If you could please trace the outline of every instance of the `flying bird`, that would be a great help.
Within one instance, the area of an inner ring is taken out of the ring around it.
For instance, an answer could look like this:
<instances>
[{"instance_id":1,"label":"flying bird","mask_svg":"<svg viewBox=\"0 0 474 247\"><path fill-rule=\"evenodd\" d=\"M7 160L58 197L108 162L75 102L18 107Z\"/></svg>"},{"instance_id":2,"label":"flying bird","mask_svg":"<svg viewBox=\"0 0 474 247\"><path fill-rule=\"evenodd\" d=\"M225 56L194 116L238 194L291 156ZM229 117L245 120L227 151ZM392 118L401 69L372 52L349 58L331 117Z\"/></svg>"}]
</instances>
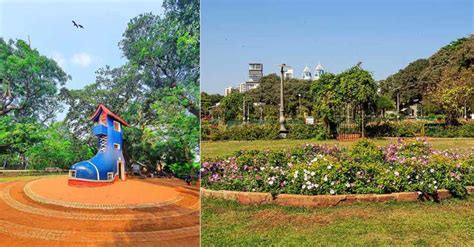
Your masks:
<instances>
[{"instance_id":1,"label":"flying bird","mask_svg":"<svg viewBox=\"0 0 474 247\"><path fill-rule=\"evenodd\" d=\"M77 28L79 28L83 29L84 27L82 25L78 24L73 20L72 21L73 25Z\"/></svg>"}]
</instances>

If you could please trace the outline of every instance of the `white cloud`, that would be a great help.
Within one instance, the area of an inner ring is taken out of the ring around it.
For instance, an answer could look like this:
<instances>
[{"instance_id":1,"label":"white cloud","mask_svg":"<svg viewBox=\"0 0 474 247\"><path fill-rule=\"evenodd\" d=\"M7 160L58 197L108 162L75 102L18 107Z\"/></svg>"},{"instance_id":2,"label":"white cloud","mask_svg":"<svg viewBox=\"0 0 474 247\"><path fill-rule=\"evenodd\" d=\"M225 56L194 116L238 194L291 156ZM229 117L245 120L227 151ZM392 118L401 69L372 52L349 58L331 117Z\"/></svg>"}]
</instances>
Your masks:
<instances>
[{"instance_id":1,"label":"white cloud","mask_svg":"<svg viewBox=\"0 0 474 247\"><path fill-rule=\"evenodd\" d=\"M72 56L71 61L72 63L80 66L85 67L89 66L92 62L92 56L84 52L80 52L82 53L77 53Z\"/></svg>"},{"instance_id":2,"label":"white cloud","mask_svg":"<svg viewBox=\"0 0 474 247\"><path fill-rule=\"evenodd\" d=\"M60 67L64 67L66 63L66 59L64 57L60 52L54 51L51 58L56 61L56 62Z\"/></svg>"}]
</instances>

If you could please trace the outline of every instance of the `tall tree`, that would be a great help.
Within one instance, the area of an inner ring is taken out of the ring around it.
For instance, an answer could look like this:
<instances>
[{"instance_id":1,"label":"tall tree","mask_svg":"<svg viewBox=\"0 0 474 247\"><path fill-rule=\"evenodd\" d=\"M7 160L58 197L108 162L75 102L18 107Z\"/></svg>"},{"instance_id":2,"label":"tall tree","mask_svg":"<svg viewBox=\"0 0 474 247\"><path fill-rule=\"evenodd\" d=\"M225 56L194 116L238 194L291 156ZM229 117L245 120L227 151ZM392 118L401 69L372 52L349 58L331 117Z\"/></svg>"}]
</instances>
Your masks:
<instances>
[{"instance_id":1,"label":"tall tree","mask_svg":"<svg viewBox=\"0 0 474 247\"><path fill-rule=\"evenodd\" d=\"M400 102L404 104L409 104L423 100L423 97L427 87L427 82L423 78L424 73L429 65L428 59L418 59L396 73L390 76L386 80L381 81L380 86L381 94L389 96L392 100L396 100L397 94L398 92L400 96Z\"/></svg>"},{"instance_id":2,"label":"tall tree","mask_svg":"<svg viewBox=\"0 0 474 247\"><path fill-rule=\"evenodd\" d=\"M54 60L40 54L36 49L32 49L25 41L19 40L6 42L0 38L0 79L3 85L0 89L0 116L11 113L16 116L16 120L33 118L43 122L52 120L60 107L57 97L60 86L64 86L65 82L70 78L57 64Z\"/></svg>"},{"instance_id":3,"label":"tall tree","mask_svg":"<svg viewBox=\"0 0 474 247\"><path fill-rule=\"evenodd\" d=\"M466 38L462 38L452 42L448 45L442 48L435 54L429 58L429 65L423 77L429 83L427 92L427 96L430 102L441 108L446 115L446 120L447 124L456 124L458 117L462 116L463 111L468 106L473 105L474 101L474 34Z\"/></svg>"},{"instance_id":4,"label":"tall tree","mask_svg":"<svg viewBox=\"0 0 474 247\"><path fill-rule=\"evenodd\" d=\"M199 81L199 32L200 28L199 23L199 0L187 0L183 1L173 0L166 0L163 4L165 11L163 17L150 13L142 14L130 21L121 41L119 44L125 56L130 62L139 66L140 70L141 81L152 91L163 87L175 87L179 85L186 87L198 87ZM177 96L188 101L187 110L198 118L199 116L199 95L192 95L178 91L175 93L182 93Z\"/></svg>"}]
</instances>

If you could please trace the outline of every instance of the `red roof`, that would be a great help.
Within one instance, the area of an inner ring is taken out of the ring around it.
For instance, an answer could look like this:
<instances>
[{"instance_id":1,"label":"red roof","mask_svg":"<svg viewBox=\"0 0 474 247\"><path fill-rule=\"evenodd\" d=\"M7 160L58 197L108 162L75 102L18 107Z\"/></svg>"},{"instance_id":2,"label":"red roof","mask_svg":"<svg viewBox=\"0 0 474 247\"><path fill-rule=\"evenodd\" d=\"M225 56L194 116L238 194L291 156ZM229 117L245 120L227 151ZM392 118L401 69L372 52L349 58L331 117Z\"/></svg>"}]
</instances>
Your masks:
<instances>
[{"instance_id":1,"label":"red roof","mask_svg":"<svg viewBox=\"0 0 474 247\"><path fill-rule=\"evenodd\" d=\"M101 113L102 112L106 113L107 115L112 117L114 119L126 126L129 126L129 124L124 120L115 114L107 108L102 104L100 104L95 112L91 117L90 119L93 120L97 118Z\"/></svg>"}]
</instances>

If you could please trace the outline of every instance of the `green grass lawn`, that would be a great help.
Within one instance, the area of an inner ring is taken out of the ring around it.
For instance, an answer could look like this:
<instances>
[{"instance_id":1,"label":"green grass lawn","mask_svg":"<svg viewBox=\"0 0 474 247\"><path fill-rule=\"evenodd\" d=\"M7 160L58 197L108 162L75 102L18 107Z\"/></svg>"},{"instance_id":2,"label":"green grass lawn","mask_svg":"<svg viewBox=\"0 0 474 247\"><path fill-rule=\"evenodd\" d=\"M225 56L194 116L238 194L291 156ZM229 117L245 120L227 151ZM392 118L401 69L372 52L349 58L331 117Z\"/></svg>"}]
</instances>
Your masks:
<instances>
[{"instance_id":1,"label":"green grass lawn","mask_svg":"<svg viewBox=\"0 0 474 247\"><path fill-rule=\"evenodd\" d=\"M408 245L433 246L474 246L474 196L463 200L455 199L446 200L440 203L427 202L411 203L384 203L358 204L316 209L310 209L279 206L275 205L245 206L232 201L202 198L202 246L324 246L345 245L370 246L391 245L404 246Z\"/></svg>"},{"instance_id":2,"label":"green grass lawn","mask_svg":"<svg viewBox=\"0 0 474 247\"><path fill-rule=\"evenodd\" d=\"M347 141L327 140L323 141L313 140L267 140L245 141L229 141L207 142L202 142L201 147L201 153L203 160L214 157L231 155L234 151L243 150L255 149L259 150L268 149L274 150L293 148L307 143L322 144L337 145L341 147L349 147L355 143L355 141ZM455 149L459 152L464 153L473 152L474 144L474 138L428 138L428 142L436 149L441 150L449 149L451 150ZM372 139L377 145L382 146L396 142L397 138L383 138L379 139Z\"/></svg>"}]
</instances>

